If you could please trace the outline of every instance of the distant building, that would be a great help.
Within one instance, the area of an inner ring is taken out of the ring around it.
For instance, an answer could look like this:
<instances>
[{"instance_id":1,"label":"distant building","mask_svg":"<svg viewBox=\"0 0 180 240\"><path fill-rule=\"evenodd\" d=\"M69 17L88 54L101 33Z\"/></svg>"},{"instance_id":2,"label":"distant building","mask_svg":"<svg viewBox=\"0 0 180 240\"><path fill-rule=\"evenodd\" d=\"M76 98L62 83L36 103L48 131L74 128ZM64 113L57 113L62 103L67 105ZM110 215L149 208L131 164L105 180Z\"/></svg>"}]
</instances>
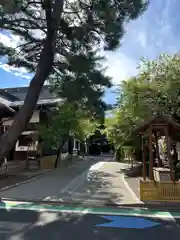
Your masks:
<instances>
[{"instance_id":1,"label":"distant building","mask_svg":"<svg viewBox=\"0 0 180 240\"><path fill-rule=\"evenodd\" d=\"M25 131L21 135L15 145L11 151L10 155L8 157L8 161L15 160L27 160L27 152L35 156L39 153L39 139L35 137L38 132L38 128L39 124L44 123L48 121L48 117L52 109L63 101L50 91L50 86L44 86L40 94L39 99L37 103L36 108L29 122ZM14 118L23 104L25 99L28 87L19 87L15 88L10 88L0 89L0 124L1 122L0 131L1 136L12 124ZM76 152L81 150L81 142L75 139L71 139L66 145L65 151L74 151ZM47 155L52 153L52 149L43 149L42 154Z\"/></svg>"}]
</instances>

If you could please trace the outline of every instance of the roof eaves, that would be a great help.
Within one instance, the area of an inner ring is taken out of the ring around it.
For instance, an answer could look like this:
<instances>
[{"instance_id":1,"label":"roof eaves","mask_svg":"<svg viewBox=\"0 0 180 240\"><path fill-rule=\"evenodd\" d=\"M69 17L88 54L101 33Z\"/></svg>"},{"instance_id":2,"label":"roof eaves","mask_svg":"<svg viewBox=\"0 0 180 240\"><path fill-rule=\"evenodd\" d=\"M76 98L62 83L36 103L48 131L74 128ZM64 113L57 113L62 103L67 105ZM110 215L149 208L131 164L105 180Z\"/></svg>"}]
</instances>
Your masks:
<instances>
[{"instance_id":1,"label":"roof eaves","mask_svg":"<svg viewBox=\"0 0 180 240\"><path fill-rule=\"evenodd\" d=\"M58 98L56 99L50 99L40 100L37 102L37 106L42 105L46 105L58 103L62 102L62 99ZM11 107L15 107L22 106L24 103L24 101L15 101L10 104Z\"/></svg>"}]
</instances>

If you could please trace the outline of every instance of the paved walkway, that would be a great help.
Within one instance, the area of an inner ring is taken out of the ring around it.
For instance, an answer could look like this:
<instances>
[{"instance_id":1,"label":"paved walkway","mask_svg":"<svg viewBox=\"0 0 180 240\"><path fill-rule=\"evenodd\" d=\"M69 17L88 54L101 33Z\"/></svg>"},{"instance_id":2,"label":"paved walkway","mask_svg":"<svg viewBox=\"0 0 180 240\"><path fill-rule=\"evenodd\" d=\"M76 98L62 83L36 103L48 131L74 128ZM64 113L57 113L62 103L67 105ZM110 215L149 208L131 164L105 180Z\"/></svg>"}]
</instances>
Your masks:
<instances>
[{"instance_id":1,"label":"paved walkway","mask_svg":"<svg viewBox=\"0 0 180 240\"><path fill-rule=\"evenodd\" d=\"M105 204L111 205L116 204L120 204L141 203L137 197L128 185L124 178L124 176L118 169L127 168L127 164L123 164L115 162L100 162L94 165L87 171L81 175L77 181L72 182L70 186L67 186L64 192L64 199L68 201L73 198L75 201L83 203L100 204L98 205Z\"/></svg>"},{"instance_id":2,"label":"paved walkway","mask_svg":"<svg viewBox=\"0 0 180 240\"><path fill-rule=\"evenodd\" d=\"M139 202L137 198L133 192L129 187L124 179L123 175L119 170L128 166L125 164L114 162L110 158L106 157L102 158L98 157L87 161L77 163L76 165L72 166L67 169L56 169L36 180L26 184L20 185L14 188L0 192L0 197L11 198L15 199L36 200L57 200L71 201L83 203L100 204L131 203L137 203Z\"/></svg>"}]
</instances>

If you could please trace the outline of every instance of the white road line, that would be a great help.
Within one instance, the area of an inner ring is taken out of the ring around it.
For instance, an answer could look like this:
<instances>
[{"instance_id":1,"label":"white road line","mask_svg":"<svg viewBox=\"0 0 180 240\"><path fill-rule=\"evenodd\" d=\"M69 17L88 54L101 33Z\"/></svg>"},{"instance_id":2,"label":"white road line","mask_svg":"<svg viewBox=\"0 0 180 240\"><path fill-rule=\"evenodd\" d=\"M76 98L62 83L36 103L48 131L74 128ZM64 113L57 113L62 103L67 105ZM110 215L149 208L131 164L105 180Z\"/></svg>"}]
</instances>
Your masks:
<instances>
[{"instance_id":1,"label":"white road line","mask_svg":"<svg viewBox=\"0 0 180 240\"><path fill-rule=\"evenodd\" d=\"M95 171L101 168L106 162L105 161L103 162L99 162L95 164L90 167L89 171Z\"/></svg>"},{"instance_id":2,"label":"white road line","mask_svg":"<svg viewBox=\"0 0 180 240\"><path fill-rule=\"evenodd\" d=\"M69 189L73 188L73 192L75 192L75 191L82 183L85 179L84 176L85 178L86 174L87 176L89 171L93 171L93 172L98 170L99 169L104 165L106 161L102 162L99 162L91 166L90 169L85 171L81 174L75 178L70 181L64 188L60 190L60 194L61 193L67 192Z\"/></svg>"},{"instance_id":3,"label":"white road line","mask_svg":"<svg viewBox=\"0 0 180 240\"><path fill-rule=\"evenodd\" d=\"M83 179L83 177L86 173L86 171L84 172L75 178L70 181L65 187L60 190L60 193L64 193L65 192L69 190L67 189L69 189L75 185L77 181L78 182L82 177Z\"/></svg>"},{"instance_id":4,"label":"white road line","mask_svg":"<svg viewBox=\"0 0 180 240\"><path fill-rule=\"evenodd\" d=\"M121 178L125 186L131 195L134 200L138 203L142 203L136 195L132 189L127 182L124 177L124 173L123 176Z\"/></svg>"},{"instance_id":5,"label":"white road line","mask_svg":"<svg viewBox=\"0 0 180 240\"><path fill-rule=\"evenodd\" d=\"M83 182L85 179L86 181L86 175L88 178L88 174L92 174L90 173L95 172L103 166L106 162L110 160L111 159L108 159L102 162L99 162L95 164L94 164L90 167L91 168L85 171L81 174L70 181L65 187L60 190L60 194L62 194L66 192L68 192L69 189L70 191L75 193L75 192L78 188ZM73 192L72 190L73 187ZM45 199L46 201L46 198Z\"/></svg>"}]
</instances>

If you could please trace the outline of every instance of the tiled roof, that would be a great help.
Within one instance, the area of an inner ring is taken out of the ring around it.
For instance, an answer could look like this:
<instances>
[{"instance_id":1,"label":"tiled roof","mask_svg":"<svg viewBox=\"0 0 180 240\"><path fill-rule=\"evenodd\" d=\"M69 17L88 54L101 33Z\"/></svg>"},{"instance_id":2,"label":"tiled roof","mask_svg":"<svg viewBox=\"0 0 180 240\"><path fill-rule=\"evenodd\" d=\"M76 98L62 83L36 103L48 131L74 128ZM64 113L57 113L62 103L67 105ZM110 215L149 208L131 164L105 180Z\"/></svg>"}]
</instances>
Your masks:
<instances>
[{"instance_id":1,"label":"tiled roof","mask_svg":"<svg viewBox=\"0 0 180 240\"><path fill-rule=\"evenodd\" d=\"M0 89L0 94L1 98L3 98L5 100L9 101L9 102L18 100L18 98L13 95L12 95L6 91L3 90L5 89Z\"/></svg>"},{"instance_id":2,"label":"tiled roof","mask_svg":"<svg viewBox=\"0 0 180 240\"><path fill-rule=\"evenodd\" d=\"M38 100L37 105L37 106L40 105L51 105L59 103L63 102L62 101L62 99L58 98L54 99L50 98L52 99L42 99ZM24 101L13 101L15 102L11 102L10 106L13 107L22 106L24 103Z\"/></svg>"},{"instance_id":3,"label":"tiled roof","mask_svg":"<svg viewBox=\"0 0 180 240\"><path fill-rule=\"evenodd\" d=\"M0 89L0 91L3 91L8 94L15 98L17 99L12 99L12 101L24 101L25 97L27 93L28 87L17 87L15 88L8 88ZM39 97L39 100L56 99L57 97L56 95L51 92L50 87L50 86L45 85L47 86L43 86L42 90Z\"/></svg>"}]
</instances>

